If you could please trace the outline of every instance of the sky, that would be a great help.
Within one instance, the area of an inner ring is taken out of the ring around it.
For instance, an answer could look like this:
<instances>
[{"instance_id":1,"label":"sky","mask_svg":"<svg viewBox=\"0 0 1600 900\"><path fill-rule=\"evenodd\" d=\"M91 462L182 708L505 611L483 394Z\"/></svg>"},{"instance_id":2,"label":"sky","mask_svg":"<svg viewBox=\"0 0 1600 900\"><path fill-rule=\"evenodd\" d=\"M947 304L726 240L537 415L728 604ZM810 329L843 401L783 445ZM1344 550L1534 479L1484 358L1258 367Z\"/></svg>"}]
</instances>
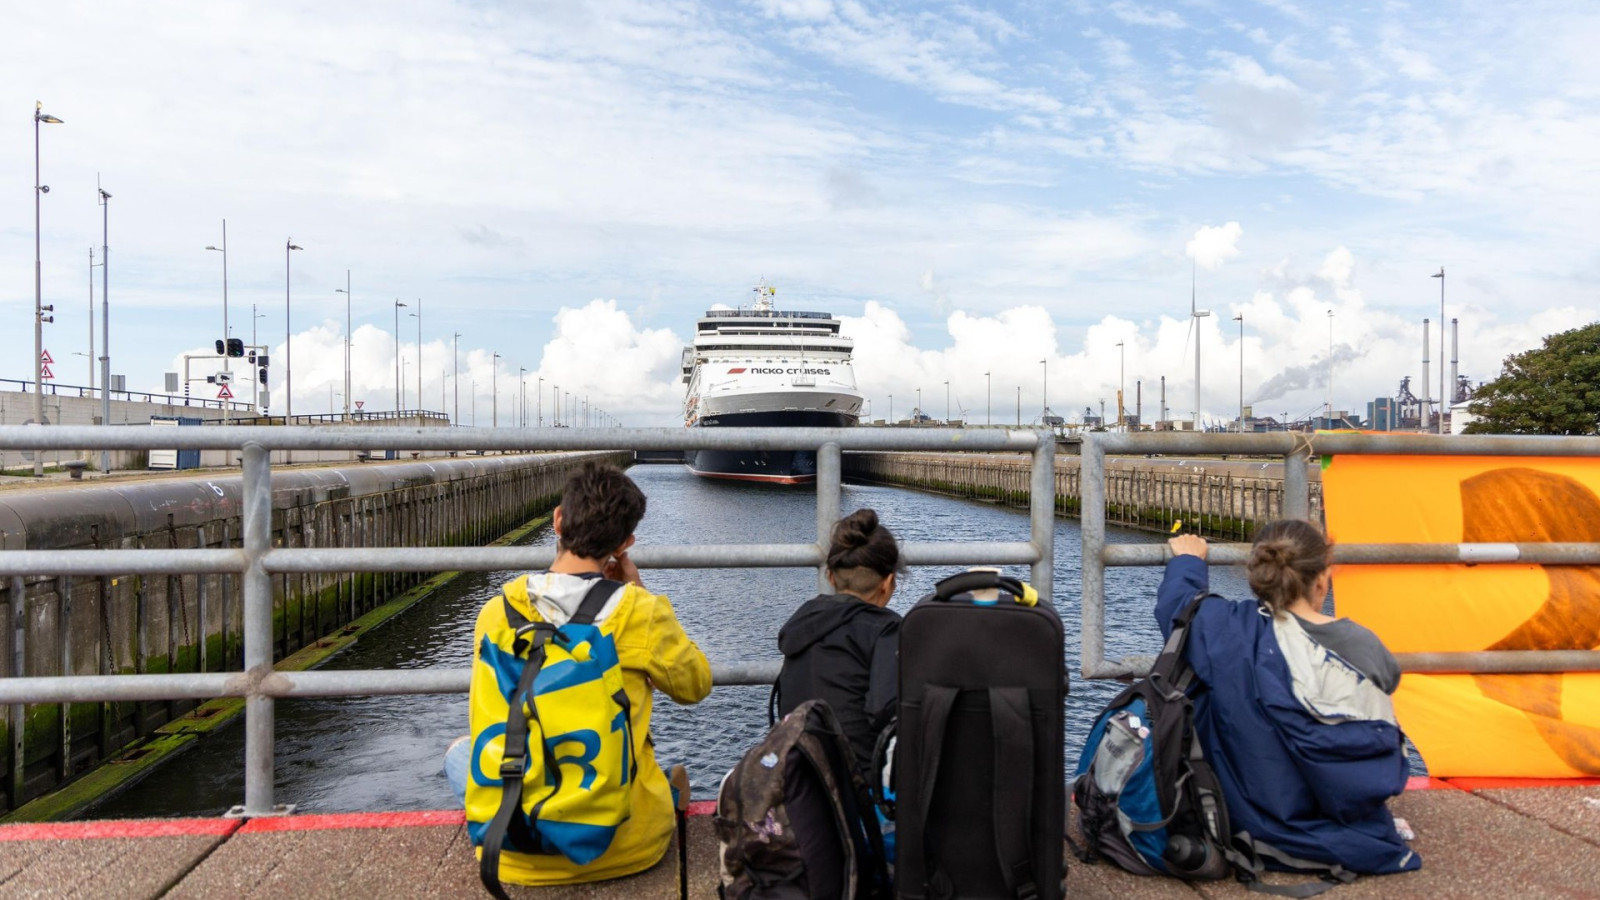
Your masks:
<instances>
[{"instance_id":1,"label":"sky","mask_svg":"<svg viewBox=\"0 0 1600 900\"><path fill-rule=\"evenodd\" d=\"M271 348L272 412L282 413L285 333L293 333L293 412L341 409L346 304L353 324L353 397L371 411L395 407L396 312L408 408L416 408L420 306L422 405L468 424L512 424L525 377L529 419L551 424L558 395L630 426L682 422L681 350L701 313L749 301L764 278L781 306L838 314L856 343L856 375L873 417L1036 422L1045 404L1071 421L1103 403L1113 418L1121 384L1131 413L1138 382L1146 420L1155 419L1164 376L1173 418L1195 408L1195 323L1199 324L1202 414L1230 420L1243 400L1257 415L1363 412L1408 376L1420 396L1424 318L1433 318L1430 394L1438 396L1441 283L1447 318L1460 318L1460 373L1481 382L1544 336L1600 319L1600 5L1538 1L1326 4L1293 0L978 3L753 0L734 2L81 3L8 4L0 28L0 379L31 379L35 100L64 123L41 125L40 267L57 383L88 382L90 253L109 225L112 368L134 389L158 391L187 355L208 355L223 330L223 240L232 335ZM190 375L217 369L215 358L189 360Z\"/></svg>"}]
</instances>

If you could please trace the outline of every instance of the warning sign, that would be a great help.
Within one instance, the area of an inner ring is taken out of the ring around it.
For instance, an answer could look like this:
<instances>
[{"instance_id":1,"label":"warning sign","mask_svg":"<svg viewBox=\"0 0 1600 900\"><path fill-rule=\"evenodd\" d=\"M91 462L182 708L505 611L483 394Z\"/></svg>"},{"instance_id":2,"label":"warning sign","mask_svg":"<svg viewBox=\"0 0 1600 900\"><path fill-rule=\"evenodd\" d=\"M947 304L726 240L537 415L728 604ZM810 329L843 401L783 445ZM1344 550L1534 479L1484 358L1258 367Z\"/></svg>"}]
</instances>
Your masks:
<instances>
[{"instance_id":1,"label":"warning sign","mask_svg":"<svg viewBox=\"0 0 1600 900\"><path fill-rule=\"evenodd\" d=\"M358 410L363 408L364 404L364 401L359 400L355 401L355 405Z\"/></svg>"},{"instance_id":2,"label":"warning sign","mask_svg":"<svg viewBox=\"0 0 1600 900\"><path fill-rule=\"evenodd\" d=\"M220 386L217 397L219 399L232 399L233 395L227 383Z\"/></svg>"},{"instance_id":3,"label":"warning sign","mask_svg":"<svg viewBox=\"0 0 1600 900\"><path fill-rule=\"evenodd\" d=\"M53 379L54 377L53 373L48 364L43 364L41 367L41 372L40 377L43 379Z\"/></svg>"},{"instance_id":4,"label":"warning sign","mask_svg":"<svg viewBox=\"0 0 1600 900\"><path fill-rule=\"evenodd\" d=\"M42 351L40 361L44 364L52 364L54 360L47 349Z\"/></svg>"}]
</instances>

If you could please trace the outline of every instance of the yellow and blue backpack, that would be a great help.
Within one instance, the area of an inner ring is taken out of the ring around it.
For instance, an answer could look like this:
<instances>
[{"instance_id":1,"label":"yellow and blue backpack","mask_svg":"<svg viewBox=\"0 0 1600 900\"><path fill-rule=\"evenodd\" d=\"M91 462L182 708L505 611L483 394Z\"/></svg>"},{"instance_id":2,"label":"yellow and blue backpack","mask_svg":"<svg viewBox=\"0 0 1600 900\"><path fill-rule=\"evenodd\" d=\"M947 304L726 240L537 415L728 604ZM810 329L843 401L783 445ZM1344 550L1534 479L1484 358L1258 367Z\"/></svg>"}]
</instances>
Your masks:
<instances>
[{"instance_id":1,"label":"yellow and blue backpack","mask_svg":"<svg viewBox=\"0 0 1600 900\"><path fill-rule=\"evenodd\" d=\"M578 865L589 864L607 851L619 826L629 818L636 763L632 758L631 709L613 636L606 624L593 621L610 597L624 585L600 578L589 590L569 621L559 626L526 618L503 596L506 627L485 629L476 662L493 670L500 697L474 698L472 763L465 795L469 838L481 848L480 877L492 895L506 897L499 881L499 857L502 849L525 854L558 854ZM505 711L504 722L497 721L501 705Z\"/></svg>"}]
</instances>

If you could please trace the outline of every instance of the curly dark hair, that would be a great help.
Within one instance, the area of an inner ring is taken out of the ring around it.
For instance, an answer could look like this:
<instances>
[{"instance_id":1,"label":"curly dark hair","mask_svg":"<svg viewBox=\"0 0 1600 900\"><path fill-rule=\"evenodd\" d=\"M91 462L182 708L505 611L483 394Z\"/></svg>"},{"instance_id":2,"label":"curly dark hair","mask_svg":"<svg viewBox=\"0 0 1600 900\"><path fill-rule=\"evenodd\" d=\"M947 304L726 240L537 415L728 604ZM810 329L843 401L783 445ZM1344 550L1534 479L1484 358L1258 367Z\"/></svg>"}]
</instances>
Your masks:
<instances>
[{"instance_id":1,"label":"curly dark hair","mask_svg":"<svg viewBox=\"0 0 1600 900\"><path fill-rule=\"evenodd\" d=\"M646 498L636 484L620 469L613 465L589 462L569 478L563 489L561 504L562 516L561 541L563 548L581 558L604 560L632 536L646 509Z\"/></svg>"}]
</instances>

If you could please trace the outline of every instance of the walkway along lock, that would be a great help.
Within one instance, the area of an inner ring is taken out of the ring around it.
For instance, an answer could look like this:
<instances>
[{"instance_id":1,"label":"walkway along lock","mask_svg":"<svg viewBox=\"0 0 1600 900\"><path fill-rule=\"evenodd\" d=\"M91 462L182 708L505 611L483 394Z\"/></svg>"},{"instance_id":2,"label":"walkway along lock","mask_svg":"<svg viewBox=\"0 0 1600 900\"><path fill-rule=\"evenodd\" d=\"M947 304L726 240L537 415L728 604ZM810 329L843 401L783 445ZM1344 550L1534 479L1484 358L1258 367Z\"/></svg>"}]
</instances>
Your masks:
<instances>
[{"instance_id":1,"label":"walkway along lock","mask_svg":"<svg viewBox=\"0 0 1600 900\"><path fill-rule=\"evenodd\" d=\"M19 550L0 551L0 577L10 577L13 596L22 597L23 578L42 574L96 575L229 573L238 576L243 588L243 672L0 678L0 704L59 703L242 697L246 700L244 802L233 814L249 817L284 814L274 797L274 704L277 698L467 692L470 670L278 671L274 669L272 576L286 573L484 571L546 568L554 559L551 550L533 547L272 548L271 450L350 450L376 446L449 451L758 449L818 451L815 544L676 545L641 548L629 555L642 568L813 567L821 587L829 531L840 515L841 455L843 450L1008 451L1032 454L1029 542L933 542L904 544L903 559L913 565L1027 564L1042 600L1048 603L1053 574L1052 437L1045 432L871 429L497 429L483 432L458 429L309 427L241 427L194 429L62 426L50 428L0 427L0 449L243 449L242 545L239 549ZM776 662L713 666L713 680L720 685L770 683L779 668Z\"/></svg>"}]
</instances>

